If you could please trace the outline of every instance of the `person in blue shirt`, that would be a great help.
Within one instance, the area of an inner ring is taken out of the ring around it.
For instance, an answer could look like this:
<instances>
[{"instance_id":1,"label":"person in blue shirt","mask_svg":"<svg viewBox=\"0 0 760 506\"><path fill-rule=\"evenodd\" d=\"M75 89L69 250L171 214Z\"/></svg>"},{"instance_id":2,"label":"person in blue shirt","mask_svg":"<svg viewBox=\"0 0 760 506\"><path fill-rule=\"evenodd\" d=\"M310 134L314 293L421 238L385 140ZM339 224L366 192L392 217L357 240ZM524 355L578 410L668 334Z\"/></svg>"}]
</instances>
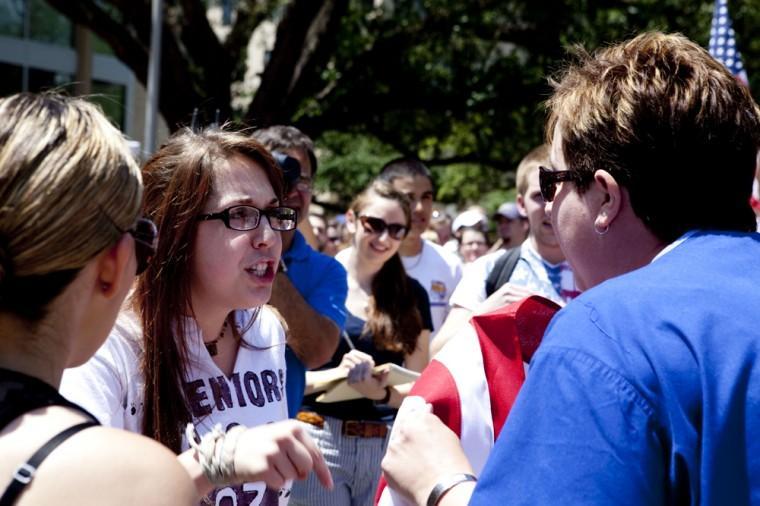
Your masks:
<instances>
[{"instance_id":1,"label":"person in blue shirt","mask_svg":"<svg viewBox=\"0 0 760 506\"><path fill-rule=\"evenodd\" d=\"M584 53L560 75L549 103L548 135L552 138L551 167L541 168L541 189L558 238L584 292L554 317L533 360L526 381L477 483L454 434L423 409L400 422L383 464L390 485L420 503L442 506L461 504L673 504L760 505L760 327L756 316L760 303L760 241L749 202L760 136L760 113L748 90L702 48L680 35L646 33L591 55Z\"/></svg>"},{"instance_id":2,"label":"person in blue shirt","mask_svg":"<svg viewBox=\"0 0 760 506\"><path fill-rule=\"evenodd\" d=\"M338 345L340 333L343 329L347 316L345 304L348 289L345 269L333 258L315 251L307 242L299 230L282 232L282 261L283 267L276 277L269 303L279 311L288 325L288 345L286 349L286 388L289 416L294 417L298 412L305 392L305 372L323 365L330 360ZM296 209L300 226L307 225L313 186L313 178L318 166L311 139L293 126L272 126L254 132L252 136L271 150L295 160L300 171L293 179L283 204Z\"/></svg>"}]
</instances>

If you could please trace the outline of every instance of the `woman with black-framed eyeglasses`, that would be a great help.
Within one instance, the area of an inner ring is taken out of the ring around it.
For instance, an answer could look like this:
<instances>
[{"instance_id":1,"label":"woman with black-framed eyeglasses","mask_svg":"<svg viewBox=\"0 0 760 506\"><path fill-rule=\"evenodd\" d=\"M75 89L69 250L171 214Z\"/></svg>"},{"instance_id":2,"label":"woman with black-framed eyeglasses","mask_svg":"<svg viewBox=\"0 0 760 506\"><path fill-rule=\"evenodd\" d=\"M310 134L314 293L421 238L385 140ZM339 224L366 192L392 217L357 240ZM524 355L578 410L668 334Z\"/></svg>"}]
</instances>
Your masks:
<instances>
[{"instance_id":1,"label":"woman with black-framed eyeglasses","mask_svg":"<svg viewBox=\"0 0 760 506\"><path fill-rule=\"evenodd\" d=\"M413 384L389 385L387 375L372 373L373 366L391 363L419 372L427 365L429 339L432 323L427 292L418 282L407 275L398 253L401 242L408 232L411 221L411 210L409 198L384 181L375 181L355 199L346 215L348 229L352 236L352 245L335 256L346 268L348 284L347 310L348 316L343 337L330 362L318 371L307 372L307 394L298 417L325 453L335 480L335 490L326 491L310 478L294 485L292 503L299 505L363 506L371 503L380 474L380 463L397 409ZM336 375L347 375L349 385L355 390L355 399L329 403L318 400L326 377Z\"/></svg>"},{"instance_id":2,"label":"woman with black-framed eyeglasses","mask_svg":"<svg viewBox=\"0 0 760 506\"><path fill-rule=\"evenodd\" d=\"M264 480L277 488L285 479L301 477L313 467L329 486L330 478L318 449L295 422L282 422L252 429L236 428L229 432L215 431L197 447L178 456L149 438L100 426L109 417L97 416L57 392L65 368L81 365L102 345L134 283L135 272L149 266L153 272L162 268L149 258L157 252L155 216L139 218L143 194L140 172L122 136L94 105L80 99L24 93L0 99L0 330L0 477L0 505L25 504L194 504L217 484ZM102 372L111 372L101 354L93 364ZM125 385L139 380L137 376L122 378ZM117 392L102 390L97 394L109 398Z\"/></svg>"},{"instance_id":3,"label":"woman with black-framed eyeglasses","mask_svg":"<svg viewBox=\"0 0 760 506\"><path fill-rule=\"evenodd\" d=\"M65 374L61 390L87 407L107 425L143 433L178 453L194 446L196 438L232 438L237 425L251 427L287 419L287 401L285 391L285 332L277 314L266 306L280 261L282 232L296 227L296 211L280 205L283 188L282 176L270 154L258 142L240 134L217 129L195 132L188 129L175 134L147 162L142 171L145 184L144 215L156 222L159 238L152 262L138 279L135 291L119 317L109 339L90 362ZM290 494L290 461L284 458L281 479L234 486L219 481L207 498L218 505L228 497L241 504L256 496L285 505ZM222 469L209 463L210 477ZM323 473L319 480L324 484L329 481ZM224 454L223 443L216 450Z\"/></svg>"}]
</instances>

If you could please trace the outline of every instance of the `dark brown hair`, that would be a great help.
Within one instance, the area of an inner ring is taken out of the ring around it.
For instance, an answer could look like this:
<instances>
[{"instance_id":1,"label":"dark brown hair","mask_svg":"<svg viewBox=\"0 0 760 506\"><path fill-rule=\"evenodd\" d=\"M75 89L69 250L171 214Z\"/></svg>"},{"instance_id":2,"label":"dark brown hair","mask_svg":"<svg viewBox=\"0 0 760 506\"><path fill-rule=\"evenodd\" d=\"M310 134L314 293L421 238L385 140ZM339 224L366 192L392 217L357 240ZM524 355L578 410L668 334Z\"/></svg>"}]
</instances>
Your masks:
<instances>
[{"instance_id":1,"label":"dark brown hair","mask_svg":"<svg viewBox=\"0 0 760 506\"><path fill-rule=\"evenodd\" d=\"M372 336L377 348L395 352L413 353L417 345L417 339L423 327L420 313L417 307L418 301L410 279L407 275L398 253L388 259L374 277L372 281L369 313L365 328ZM373 198L381 198L396 201L402 209L406 221L405 225L409 228L411 221L411 203L406 195L394 189L390 183L380 180L376 180L352 202L350 208L357 217Z\"/></svg>"},{"instance_id":2,"label":"dark brown hair","mask_svg":"<svg viewBox=\"0 0 760 506\"><path fill-rule=\"evenodd\" d=\"M318 163L313 142L308 136L295 127L282 125L275 125L253 131L251 136L272 151L279 151L293 149L300 149L306 152L308 158L311 164L311 178L315 177L317 171Z\"/></svg>"},{"instance_id":3,"label":"dark brown hair","mask_svg":"<svg viewBox=\"0 0 760 506\"><path fill-rule=\"evenodd\" d=\"M260 143L245 135L217 129L195 132L186 128L173 136L148 160L143 169L143 179L145 186L144 214L156 223L159 233L158 247L150 266L139 278L133 301L142 323L144 346L142 369L145 378L143 433L179 453L183 428L192 418L183 387L189 360L186 340L185 317L194 315L191 300L191 269L197 226L196 218L202 211L214 187L215 168L222 162L236 155L248 158L263 168L278 198L282 197L283 185L282 176L270 154Z\"/></svg>"},{"instance_id":4,"label":"dark brown hair","mask_svg":"<svg viewBox=\"0 0 760 506\"><path fill-rule=\"evenodd\" d=\"M587 189L596 170L607 170L628 192L635 215L661 240L671 242L690 229L754 231L756 224L749 202L760 135L760 113L748 90L703 48L680 34L643 33L630 40L590 54L578 47L575 61L553 81L555 91L548 103L550 115L546 135L550 140L556 128L560 128L564 158L568 168L578 174L578 192Z\"/></svg>"}]
</instances>

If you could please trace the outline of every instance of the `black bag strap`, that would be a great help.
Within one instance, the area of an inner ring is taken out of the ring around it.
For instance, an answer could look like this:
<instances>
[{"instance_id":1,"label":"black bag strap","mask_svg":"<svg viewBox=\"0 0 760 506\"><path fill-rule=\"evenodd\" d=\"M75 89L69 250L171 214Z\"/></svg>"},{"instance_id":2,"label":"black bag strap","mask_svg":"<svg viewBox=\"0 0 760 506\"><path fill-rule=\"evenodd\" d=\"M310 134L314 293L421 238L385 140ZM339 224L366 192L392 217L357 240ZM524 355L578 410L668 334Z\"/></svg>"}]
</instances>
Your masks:
<instances>
[{"instance_id":1,"label":"black bag strap","mask_svg":"<svg viewBox=\"0 0 760 506\"><path fill-rule=\"evenodd\" d=\"M504 284L508 282L520 258L521 249L519 246L509 250L496 261L486 281L486 296L489 297Z\"/></svg>"},{"instance_id":2,"label":"black bag strap","mask_svg":"<svg viewBox=\"0 0 760 506\"><path fill-rule=\"evenodd\" d=\"M11 483L8 486L0 499L0 506L11 506L24 489L32 480L39 466L51 452L67 439L82 430L90 427L100 425L96 422L90 421L75 425L62 431L50 439L29 458L25 463L20 465L13 474Z\"/></svg>"}]
</instances>

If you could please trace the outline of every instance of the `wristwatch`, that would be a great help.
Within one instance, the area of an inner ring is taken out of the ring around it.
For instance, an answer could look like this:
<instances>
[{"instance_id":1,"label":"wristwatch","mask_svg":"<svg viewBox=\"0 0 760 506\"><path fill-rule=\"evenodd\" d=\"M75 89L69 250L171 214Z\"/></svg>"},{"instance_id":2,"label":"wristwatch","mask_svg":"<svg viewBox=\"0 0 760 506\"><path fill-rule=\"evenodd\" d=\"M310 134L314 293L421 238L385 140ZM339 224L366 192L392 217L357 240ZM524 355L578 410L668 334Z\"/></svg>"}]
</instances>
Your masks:
<instances>
[{"instance_id":1,"label":"wristwatch","mask_svg":"<svg viewBox=\"0 0 760 506\"><path fill-rule=\"evenodd\" d=\"M431 491L427 501L426 506L437 506L437 505L443 496L456 486L462 483L470 481L477 482L477 477L471 474L461 473L450 475L440 480Z\"/></svg>"}]
</instances>

